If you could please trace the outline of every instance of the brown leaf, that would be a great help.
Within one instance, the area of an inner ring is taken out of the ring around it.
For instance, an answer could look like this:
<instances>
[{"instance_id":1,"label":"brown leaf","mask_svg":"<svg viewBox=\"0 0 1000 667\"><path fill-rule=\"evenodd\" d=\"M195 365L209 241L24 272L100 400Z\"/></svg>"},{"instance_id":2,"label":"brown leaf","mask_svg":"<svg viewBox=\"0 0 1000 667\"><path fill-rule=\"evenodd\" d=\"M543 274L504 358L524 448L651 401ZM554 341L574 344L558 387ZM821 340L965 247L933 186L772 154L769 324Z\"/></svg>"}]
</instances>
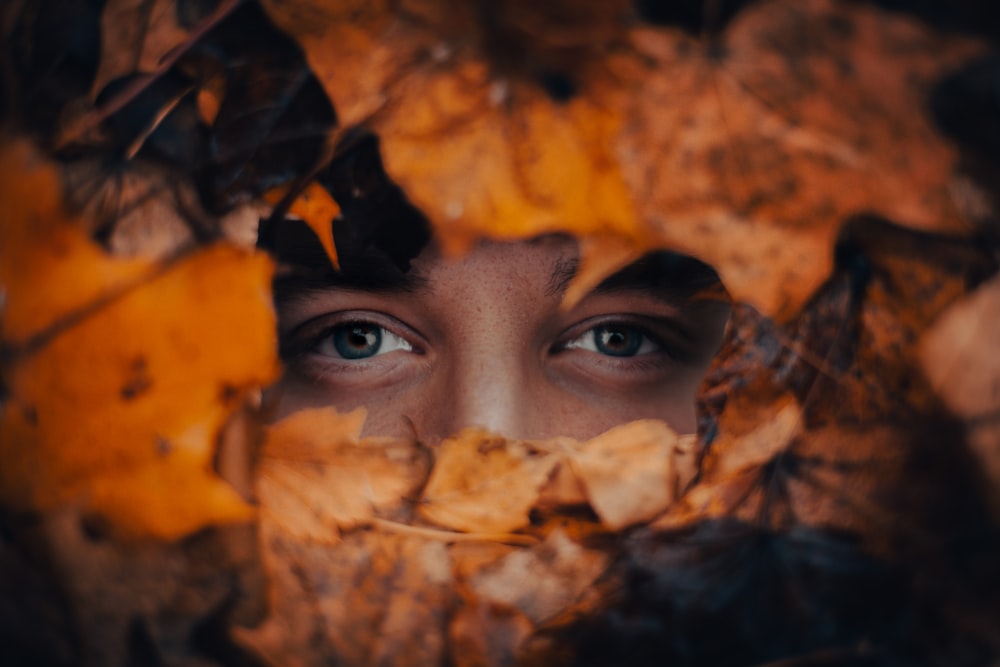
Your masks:
<instances>
[{"instance_id":1,"label":"brown leaf","mask_svg":"<svg viewBox=\"0 0 1000 667\"><path fill-rule=\"evenodd\" d=\"M606 527L614 531L647 521L661 513L677 499L696 474L696 438L692 436L679 437L664 421L640 420L612 429L584 443L569 455L570 467L582 483L589 503Z\"/></svg>"},{"instance_id":2,"label":"brown leaf","mask_svg":"<svg viewBox=\"0 0 1000 667\"><path fill-rule=\"evenodd\" d=\"M997 352L998 332L1000 328L1000 278L995 277L968 296L951 306L924 335L920 342L920 358L923 370L934 389L952 411L966 422L968 442L991 486L990 494L995 511L1000 516L1000 356Z\"/></svg>"},{"instance_id":3,"label":"brown leaf","mask_svg":"<svg viewBox=\"0 0 1000 667\"><path fill-rule=\"evenodd\" d=\"M303 220L318 238L331 263L335 268L339 268L338 257L333 236L333 221L340 213L340 207L326 190L319 183L310 183L303 192L296 197L289 209L289 214ZM272 204L277 204L285 196L287 189L282 187L270 191L264 195L264 199Z\"/></svg>"},{"instance_id":4,"label":"brown leaf","mask_svg":"<svg viewBox=\"0 0 1000 667\"><path fill-rule=\"evenodd\" d=\"M973 221L954 202L952 182L958 154L917 110L941 74L986 48L972 39L938 36L933 30L858 3L786 0L749 5L712 43L672 29L634 25L618 3L545 10L517 1L498 3L487 20L445 0L413 2L402 17L380 3L331 7L319 0L266 3L269 16L298 40L346 125L362 121L379 135L387 172L431 220L444 246L459 251L481 237L515 239L551 232L618 237L638 251L668 246L714 265L733 294L782 321L790 319L831 272L833 243L845 219L868 210L921 229L965 231ZM553 93L546 76L566 82L564 94Z\"/></svg>"},{"instance_id":5,"label":"brown leaf","mask_svg":"<svg viewBox=\"0 0 1000 667\"><path fill-rule=\"evenodd\" d=\"M163 57L187 39L188 31L178 25L176 3L172 0L112 0L104 5L101 21L101 50L100 65L92 87L92 99L97 96L107 83L119 77L137 72L146 73L154 71L161 63Z\"/></svg>"},{"instance_id":6,"label":"brown leaf","mask_svg":"<svg viewBox=\"0 0 1000 667\"><path fill-rule=\"evenodd\" d=\"M832 267L831 246L844 219L859 212L874 212L920 229L965 231L972 221L957 212L950 188L958 154L934 129L928 116L913 110L923 108L930 89L941 76L984 46L961 38L943 38L930 29L857 3L840 3L827 0L786 0L750 5L740 13L719 39L708 42L671 30L640 27L631 32L634 53L613 60L610 66L632 86L623 99L624 133L618 150L634 158L621 163L641 215L658 229L660 244L694 255L715 267L734 296L781 320L788 320L828 276Z\"/></svg>"},{"instance_id":7,"label":"brown leaf","mask_svg":"<svg viewBox=\"0 0 1000 667\"><path fill-rule=\"evenodd\" d=\"M529 550L519 550L487 566L469 580L472 590L483 600L516 608L536 625L560 612L575 602L608 565L608 557L600 552L588 550L570 540L562 530L556 529L550 533L544 542Z\"/></svg>"},{"instance_id":8,"label":"brown leaf","mask_svg":"<svg viewBox=\"0 0 1000 667\"><path fill-rule=\"evenodd\" d=\"M419 510L421 516L440 525L459 531L501 533L517 530L529 524L529 512L536 502L541 488L559 460L551 449L542 449L534 443L523 441L509 441L481 430L469 429L441 444L432 473L423 493Z\"/></svg>"},{"instance_id":9,"label":"brown leaf","mask_svg":"<svg viewBox=\"0 0 1000 667\"><path fill-rule=\"evenodd\" d=\"M1000 330L1000 278L995 277L946 310L933 326L925 333L920 343L920 352L923 368L934 388L956 415L969 419L985 417L1000 410L1000 354L993 353L997 346L997 334Z\"/></svg>"},{"instance_id":10,"label":"brown leaf","mask_svg":"<svg viewBox=\"0 0 1000 667\"><path fill-rule=\"evenodd\" d=\"M355 531L334 547L316 543L300 542L280 534L264 535L265 559L271 572L273 613L265 624L252 631L236 630L237 640L252 648L272 665L304 666L329 663L357 665L376 664L399 666L420 666L444 663L447 610L454 604L455 590L447 548L442 542L373 531Z\"/></svg>"},{"instance_id":11,"label":"brown leaf","mask_svg":"<svg viewBox=\"0 0 1000 667\"><path fill-rule=\"evenodd\" d=\"M463 603L452 618L448 630L451 662L458 667L499 667L515 665L517 649L532 633L534 626L523 614L513 608L491 603L473 594L468 594L462 599Z\"/></svg>"},{"instance_id":12,"label":"brown leaf","mask_svg":"<svg viewBox=\"0 0 1000 667\"><path fill-rule=\"evenodd\" d=\"M0 281L4 289L3 317L0 321L0 335L7 345L21 345L59 321L68 318L82 305L93 303L112 291L141 279L152 267L148 261L110 260L100 248L88 240L77 222L66 213L59 198L60 185L56 171L25 143L2 146L0 156L0 199L6 212L0 221ZM23 196L25 192L37 193L30 197Z\"/></svg>"},{"instance_id":13,"label":"brown leaf","mask_svg":"<svg viewBox=\"0 0 1000 667\"><path fill-rule=\"evenodd\" d=\"M382 439L358 440L365 417L364 409L341 415L333 407L298 411L271 427L261 453L257 473L257 492L265 518L274 528L296 539L332 544L337 541L340 532L368 522L380 511L389 511L401 505L404 499L412 495L426 477L426 458L413 442Z\"/></svg>"}]
</instances>

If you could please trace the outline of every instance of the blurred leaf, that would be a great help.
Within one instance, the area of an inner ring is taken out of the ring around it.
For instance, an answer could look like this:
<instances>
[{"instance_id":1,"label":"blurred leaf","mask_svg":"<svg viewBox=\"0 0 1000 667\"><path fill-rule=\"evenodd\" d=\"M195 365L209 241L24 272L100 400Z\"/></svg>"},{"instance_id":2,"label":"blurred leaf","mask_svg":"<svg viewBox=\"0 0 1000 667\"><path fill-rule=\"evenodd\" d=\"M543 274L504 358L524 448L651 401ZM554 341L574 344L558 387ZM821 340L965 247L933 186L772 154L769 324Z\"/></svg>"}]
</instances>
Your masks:
<instances>
[{"instance_id":1,"label":"blurred leaf","mask_svg":"<svg viewBox=\"0 0 1000 667\"><path fill-rule=\"evenodd\" d=\"M54 173L21 145L5 150L3 206L12 213L5 217L3 251L12 253L0 278L7 300L2 329L5 355L3 383L8 393L0 418L0 438L5 464L0 472L0 490L5 505L23 510L48 511L69 503L79 503L123 532L176 538L211 523L251 518L251 508L211 470L217 436L228 417L253 390L276 377L276 345L268 286L272 269L268 258L228 246L213 246L162 265L109 259L59 210L56 183ZM29 184L39 196L30 200L14 194Z\"/></svg>"},{"instance_id":2,"label":"blurred leaf","mask_svg":"<svg viewBox=\"0 0 1000 667\"><path fill-rule=\"evenodd\" d=\"M334 5L318 0L266 3L269 16L297 39L345 125L364 124L379 135L387 172L430 219L446 247L462 249L479 237L520 238L564 230L583 236L617 234L640 250L663 246L693 255L715 267L734 296L785 322L830 274L829 252L845 219L868 210L920 229L964 232L973 221L955 206L950 185L957 157L924 115L913 113L947 69L983 51L984 45L966 37L943 38L928 29L859 5L820 1L755 3L746 8L719 34L705 40L668 28L631 25L626 7L613 2L571 10L558 4L542 10L512 0L482 14L429 0L414 3L399 17L377 2L360 7ZM525 45L523 54L506 57L494 46L506 39ZM366 72L364 77L344 76L343 71Z\"/></svg>"},{"instance_id":3,"label":"blurred leaf","mask_svg":"<svg viewBox=\"0 0 1000 667\"><path fill-rule=\"evenodd\" d=\"M186 40L190 33L178 24L174 0L106 0L101 14L101 49L100 64L93 83L92 94L94 98L111 81L119 77L134 73L146 73L154 71L161 62L164 56Z\"/></svg>"},{"instance_id":4,"label":"blurred leaf","mask_svg":"<svg viewBox=\"0 0 1000 667\"><path fill-rule=\"evenodd\" d=\"M1000 278L995 277L971 294L949 307L919 341L922 367L933 387L952 411L965 422L970 446L986 479L995 514L1000 517L1000 354L996 353L997 333L1000 329Z\"/></svg>"}]
</instances>

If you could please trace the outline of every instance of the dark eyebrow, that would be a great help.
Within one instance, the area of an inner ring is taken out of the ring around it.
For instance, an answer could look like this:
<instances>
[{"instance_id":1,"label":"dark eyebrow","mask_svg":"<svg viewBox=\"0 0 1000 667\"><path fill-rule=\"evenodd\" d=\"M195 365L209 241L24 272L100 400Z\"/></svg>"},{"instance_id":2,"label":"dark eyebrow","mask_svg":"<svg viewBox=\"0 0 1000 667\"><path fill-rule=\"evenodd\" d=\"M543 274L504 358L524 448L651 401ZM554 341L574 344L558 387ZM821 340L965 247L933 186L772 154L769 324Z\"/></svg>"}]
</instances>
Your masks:
<instances>
[{"instance_id":1,"label":"dark eyebrow","mask_svg":"<svg viewBox=\"0 0 1000 667\"><path fill-rule=\"evenodd\" d=\"M329 269L321 272L309 271L296 271L276 277L273 282L274 299L279 303L285 302L312 292L317 292L332 289L349 289L380 293L396 292L401 293L412 293L426 286L427 280L423 274L414 268L402 270L392 261L383 255L375 253L341 261L340 271Z\"/></svg>"},{"instance_id":2,"label":"dark eyebrow","mask_svg":"<svg viewBox=\"0 0 1000 667\"><path fill-rule=\"evenodd\" d=\"M690 256L668 251L658 251L649 254L608 277L595 288L594 292L610 292L628 290L647 290L672 300L684 300L706 289L721 287L721 282L717 273L712 267ZM579 261L576 257L555 262L546 293L557 296L565 292L579 268Z\"/></svg>"},{"instance_id":3,"label":"dark eyebrow","mask_svg":"<svg viewBox=\"0 0 1000 667\"><path fill-rule=\"evenodd\" d=\"M546 296L558 296L564 294L573 279L578 271L580 262L578 257L572 257L568 258L561 258L555 262L548 283L546 291Z\"/></svg>"}]
</instances>

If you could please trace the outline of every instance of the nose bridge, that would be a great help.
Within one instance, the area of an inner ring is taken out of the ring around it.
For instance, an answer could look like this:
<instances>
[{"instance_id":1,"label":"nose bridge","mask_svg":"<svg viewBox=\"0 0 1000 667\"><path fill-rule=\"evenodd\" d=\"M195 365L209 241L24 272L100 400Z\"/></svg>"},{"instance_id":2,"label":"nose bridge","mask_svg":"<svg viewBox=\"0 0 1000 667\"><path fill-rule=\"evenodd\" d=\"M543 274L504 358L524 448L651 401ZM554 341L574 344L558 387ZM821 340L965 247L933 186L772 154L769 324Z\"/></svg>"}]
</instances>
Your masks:
<instances>
[{"instance_id":1,"label":"nose bridge","mask_svg":"<svg viewBox=\"0 0 1000 667\"><path fill-rule=\"evenodd\" d=\"M446 437L466 427L482 427L509 437L527 437L534 416L531 401L533 379L537 374L536 329L541 315L546 312L539 302L539 285L545 285L549 273L539 269L540 263L526 263L525 249L500 244L480 246L478 251L458 261L444 264L439 270L437 307L447 325L441 329L442 353L446 359L439 381L447 383L442 392L448 405L440 405L436 423L437 436ZM514 266L521 267L519 271L511 271Z\"/></svg>"},{"instance_id":2,"label":"nose bridge","mask_svg":"<svg viewBox=\"0 0 1000 667\"><path fill-rule=\"evenodd\" d=\"M467 341L468 345L456 353L449 374L452 399L447 411L444 437L467 427L478 426L509 437L526 437L527 408L525 404L527 375L524 363L525 348L517 341L508 341L501 346L496 343L496 335L477 342Z\"/></svg>"},{"instance_id":3,"label":"nose bridge","mask_svg":"<svg viewBox=\"0 0 1000 667\"><path fill-rule=\"evenodd\" d=\"M468 284L458 290L456 296L464 300L463 319L455 324L449 344L448 378L452 398L445 421L449 436L465 427L481 427L509 437L525 437L528 416L525 401L532 368L531 335L531 318L525 311L523 300L516 298L516 286L504 280L505 290L484 289L484 284Z\"/></svg>"}]
</instances>

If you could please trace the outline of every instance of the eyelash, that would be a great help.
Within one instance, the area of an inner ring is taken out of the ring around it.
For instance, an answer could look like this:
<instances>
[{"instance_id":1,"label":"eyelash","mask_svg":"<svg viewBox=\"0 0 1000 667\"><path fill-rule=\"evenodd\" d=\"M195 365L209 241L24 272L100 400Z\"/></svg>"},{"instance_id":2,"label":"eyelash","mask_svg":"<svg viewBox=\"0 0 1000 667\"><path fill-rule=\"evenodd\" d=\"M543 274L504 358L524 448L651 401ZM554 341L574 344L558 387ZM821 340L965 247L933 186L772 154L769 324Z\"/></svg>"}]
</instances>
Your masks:
<instances>
[{"instance_id":1,"label":"eyelash","mask_svg":"<svg viewBox=\"0 0 1000 667\"><path fill-rule=\"evenodd\" d=\"M664 358L674 360L673 348L665 342L666 336L654 333L653 329L659 328L664 329L668 326L660 321L649 322L647 317L614 315L588 319L576 325L552 347L552 353L559 353L577 349L597 354L609 363L620 365L630 364L642 368L662 365L658 362ZM573 344L588 335L596 337L597 331L603 328L610 329L626 329L641 335L644 342L653 345L655 349L627 356L618 356L590 350Z\"/></svg>"},{"instance_id":2,"label":"eyelash","mask_svg":"<svg viewBox=\"0 0 1000 667\"><path fill-rule=\"evenodd\" d=\"M592 318L579 323L550 348L550 355L577 350L589 354L607 368L618 371L653 371L677 360L676 350L665 342L667 336L654 333L654 329L664 329L669 325L657 320L649 323L645 317L616 315ZM353 371L364 371L383 361L378 358L395 350L381 351L371 356L353 359L335 354L321 352L319 347L329 344L336 332L349 325L366 325L398 339L410 347L409 352L421 355L425 353L419 336L405 325L386 315L364 311L346 311L339 313L321 315L298 326L288 335L289 343L282 345L282 357L288 362L302 361L309 355L313 360L308 364L318 366L314 371L318 373ZM655 348L628 355L606 354L574 344L587 336L596 337L600 328L629 330L643 337L640 346L651 345Z\"/></svg>"},{"instance_id":3,"label":"eyelash","mask_svg":"<svg viewBox=\"0 0 1000 667\"><path fill-rule=\"evenodd\" d=\"M381 351L369 357L354 359L333 354L319 352L320 347L330 342L337 332L352 325L371 327L382 332L381 339L386 333L409 347L406 351L418 354L424 354L418 336L393 318L376 313L352 311L321 315L297 326L287 336L288 344L282 343L281 355L284 360L290 361L308 354L315 354L336 363L356 367L386 353Z\"/></svg>"}]
</instances>

